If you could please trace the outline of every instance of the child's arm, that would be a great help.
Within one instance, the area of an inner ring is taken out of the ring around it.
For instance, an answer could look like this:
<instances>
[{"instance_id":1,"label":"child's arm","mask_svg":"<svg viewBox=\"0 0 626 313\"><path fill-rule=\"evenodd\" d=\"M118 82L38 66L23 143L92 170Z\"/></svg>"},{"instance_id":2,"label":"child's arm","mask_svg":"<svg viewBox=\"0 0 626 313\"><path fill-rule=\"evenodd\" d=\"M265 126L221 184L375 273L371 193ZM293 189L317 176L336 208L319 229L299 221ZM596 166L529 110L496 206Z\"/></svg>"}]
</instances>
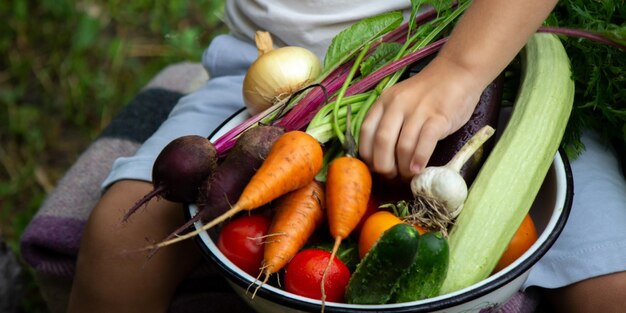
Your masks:
<instances>
[{"instance_id":1,"label":"child's arm","mask_svg":"<svg viewBox=\"0 0 626 313\"><path fill-rule=\"evenodd\" d=\"M386 90L372 107L362 125L359 151L360 155L370 166L372 170L389 178L400 176L406 180L422 170L427 163L438 141L457 130L468 121L483 90L512 60L557 4L557 0L475 0L455 27L447 43L433 61L419 73Z\"/></svg>"}]
</instances>

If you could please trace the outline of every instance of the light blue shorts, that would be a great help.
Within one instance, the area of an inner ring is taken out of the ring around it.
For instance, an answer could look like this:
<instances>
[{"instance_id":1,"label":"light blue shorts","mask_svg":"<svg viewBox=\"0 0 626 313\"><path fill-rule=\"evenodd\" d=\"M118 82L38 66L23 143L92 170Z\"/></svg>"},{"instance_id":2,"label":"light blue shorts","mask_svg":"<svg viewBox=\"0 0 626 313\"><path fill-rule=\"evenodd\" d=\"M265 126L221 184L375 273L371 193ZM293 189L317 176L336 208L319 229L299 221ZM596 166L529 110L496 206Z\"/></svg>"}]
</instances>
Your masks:
<instances>
[{"instance_id":1,"label":"light blue shorts","mask_svg":"<svg viewBox=\"0 0 626 313\"><path fill-rule=\"evenodd\" d=\"M549 288L556 288L595 276L626 270L626 184L613 150L605 148L595 134L585 134L583 138L587 150L571 164L574 180L574 192L573 207L566 225L560 236L553 246L531 271L525 286L539 286ZM204 54L202 62L211 77L202 88L182 98L172 111L170 115L153 136L146 141L134 156L116 159L109 177L102 184L103 189L118 180L127 179L150 181L153 162L158 154L167 143L180 136L192 134L207 136L224 120L243 107L242 84L245 73L258 54L255 45L228 35L223 35L214 39Z\"/></svg>"},{"instance_id":2,"label":"light blue shorts","mask_svg":"<svg viewBox=\"0 0 626 313\"><path fill-rule=\"evenodd\" d=\"M561 234L554 244L532 269L524 287L535 286L547 288L558 288L593 277L617 272L626 271L626 183L614 150L602 144L598 135L594 133L585 133L582 139L587 149L576 159L571 161L574 189L573 203L569 218Z\"/></svg>"},{"instance_id":3,"label":"light blue shorts","mask_svg":"<svg viewBox=\"0 0 626 313\"><path fill-rule=\"evenodd\" d=\"M184 135L200 135L206 137L227 118L243 107L242 86L245 74L249 66L258 56L257 50L253 43L246 42L229 35L222 35L215 38L205 52L202 58L202 63L211 78L199 89L180 99L160 128L141 146L134 156L117 158L109 175L102 184L102 188L106 188L113 182L124 179L151 181L152 167L155 159L164 146L174 139Z\"/></svg>"}]
</instances>

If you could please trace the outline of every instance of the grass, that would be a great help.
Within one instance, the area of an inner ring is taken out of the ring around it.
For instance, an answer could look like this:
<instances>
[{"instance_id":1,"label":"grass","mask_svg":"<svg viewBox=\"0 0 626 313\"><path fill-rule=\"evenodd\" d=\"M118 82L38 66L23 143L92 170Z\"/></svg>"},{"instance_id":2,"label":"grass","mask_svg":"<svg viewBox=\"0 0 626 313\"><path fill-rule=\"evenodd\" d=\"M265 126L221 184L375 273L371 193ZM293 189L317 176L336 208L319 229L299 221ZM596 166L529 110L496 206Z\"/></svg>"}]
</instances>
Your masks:
<instances>
[{"instance_id":1,"label":"grass","mask_svg":"<svg viewBox=\"0 0 626 313\"><path fill-rule=\"evenodd\" d=\"M0 76L0 240L6 242L19 257L19 238L46 196L68 168L115 115L154 74L167 65L184 60L199 61L202 52L213 36L226 30L220 19L224 1L208 0L130 1L108 0L79 1L65 0L44 0L36 1L0 1ZM47 312L29 269L25 267L26 273L26 294L20 312Z\"/></svg>"}]
</instances>

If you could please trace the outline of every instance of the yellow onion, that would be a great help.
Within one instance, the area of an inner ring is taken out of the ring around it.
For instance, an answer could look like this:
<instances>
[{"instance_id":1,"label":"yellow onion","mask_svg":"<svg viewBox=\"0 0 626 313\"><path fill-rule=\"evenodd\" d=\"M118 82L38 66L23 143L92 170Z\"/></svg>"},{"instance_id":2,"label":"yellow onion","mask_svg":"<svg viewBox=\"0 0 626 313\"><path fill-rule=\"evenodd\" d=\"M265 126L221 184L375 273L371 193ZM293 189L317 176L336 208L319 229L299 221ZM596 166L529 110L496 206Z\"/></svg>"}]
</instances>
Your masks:
<instances>
[{"instance_id":1,"label":"yellow onion","mask_svg":"<svg viewBox=\"0 0 626 313\"><path fill-rule=\"evenodd\" d=\"M248 70L243 83L243 96L248 112L253 115L263 111L279 101L283 100L312 82L320 75L322 67L319 58L312 52L302 47L288 46L275 49L272 48L272 41L269 33L258 31L256 35L256 43L259 55Z\"/></svg>"}]
</instances>

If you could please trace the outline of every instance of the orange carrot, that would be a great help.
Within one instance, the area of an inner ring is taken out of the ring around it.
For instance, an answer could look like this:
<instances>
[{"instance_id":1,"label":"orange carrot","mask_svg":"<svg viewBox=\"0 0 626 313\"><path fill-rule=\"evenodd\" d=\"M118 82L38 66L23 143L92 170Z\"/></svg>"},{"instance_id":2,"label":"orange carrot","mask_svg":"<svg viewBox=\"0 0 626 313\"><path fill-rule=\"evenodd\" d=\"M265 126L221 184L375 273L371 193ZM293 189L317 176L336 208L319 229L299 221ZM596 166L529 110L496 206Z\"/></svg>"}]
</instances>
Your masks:
<instances>
[{"instance_id":1,"label":"orange carrot","mask_svg":"<svg viewBox=\"0 0 626 313\"><path fill-rule=\"evenodd\" d=\"M324 219L325 198L323 185L316 181L312 180L309 184L282 197L277 204L277 208L268 231L268 241L265 242L264 258L262 271L265 275L264 283L268 280L269 276L277 272L287 264L305 244L314 231L321 225Z\"/></svg>"},{"instance_id":2,"label":"orange carrot","mask_svg":"<svg viewBox=\"0 0 626 313\"><path fill-rule=\"evenodd\" d=\"M325 279L338 250L342 240L348 237L358 224L365 214L370 196L372 185L372 176L366 164L356 157L356 142L351 132L351 109L349 103L347 109L345 132L345 136L342 142L346 155L335 159L331 162L327 170L326 193L327 216L330 233L335 240L329 261L322 275L321 283L322 307L323 312L326 298L325 287Z\"/></svg>"},{"instance_id":3,"label":"orange carrot","mask_svg":"<svg viewBox=\"0 0 626 313\"><path fill-rule=\"evenodd\" d=\"M328 168L326 186L326 194L327 216L330 232L335 241L330 260L328 265L322 277L321 287L322 289L322 303L325 298L324 284L326 273L343 239L347 238L357 225L365 213L370 195L372 184L372 179L370 171L364 162L355 157L348 155L333 160Z\"/></svg>"},{"instance_id":4,"label":"orange carrot","mask_svg":"<svg viewBox=\"0 0 626 313\"><path fill-rule=\"evenodd\" d=\"M243 190L237 202L226 212L204 225L200 229L172 239L147 247L148 250L162 247L190 238L224 221L239 212L258 208L287 193L303 187L311 182L322 166L323 151L318 141L310 135L301 131L289 131L280 136L273 145L266 159Z\"/></svg>"},{"instance_id":5,"label":"orange carrot","mask_svg":"<svg viewBox=\"0 0 626 313\"><path fill-rule=\"evenodd\" d=\"M364 214L367 207L368 200L371 192L372 178L369 170L365 163L357 158L348 156L343 156L332 161L328 170L326 186L327 204L328 207L327 214L330 232L333 238L346 238L354 229Z\"/></svg>"},{"instance_id":6,"label":"orange carrot","mask_svg":"<svg viewBox=\"0 0 626 313\"><path fill-rule=\"evenodd\" d=\"M247 210L257 208L289 192L303 187L312 181L321 168L323 155L322 147L314 137L302 131L290 131L281 136L272 147L267 158L245 188L233 209L239 208Z\"/></svg>"}]
</instances>

